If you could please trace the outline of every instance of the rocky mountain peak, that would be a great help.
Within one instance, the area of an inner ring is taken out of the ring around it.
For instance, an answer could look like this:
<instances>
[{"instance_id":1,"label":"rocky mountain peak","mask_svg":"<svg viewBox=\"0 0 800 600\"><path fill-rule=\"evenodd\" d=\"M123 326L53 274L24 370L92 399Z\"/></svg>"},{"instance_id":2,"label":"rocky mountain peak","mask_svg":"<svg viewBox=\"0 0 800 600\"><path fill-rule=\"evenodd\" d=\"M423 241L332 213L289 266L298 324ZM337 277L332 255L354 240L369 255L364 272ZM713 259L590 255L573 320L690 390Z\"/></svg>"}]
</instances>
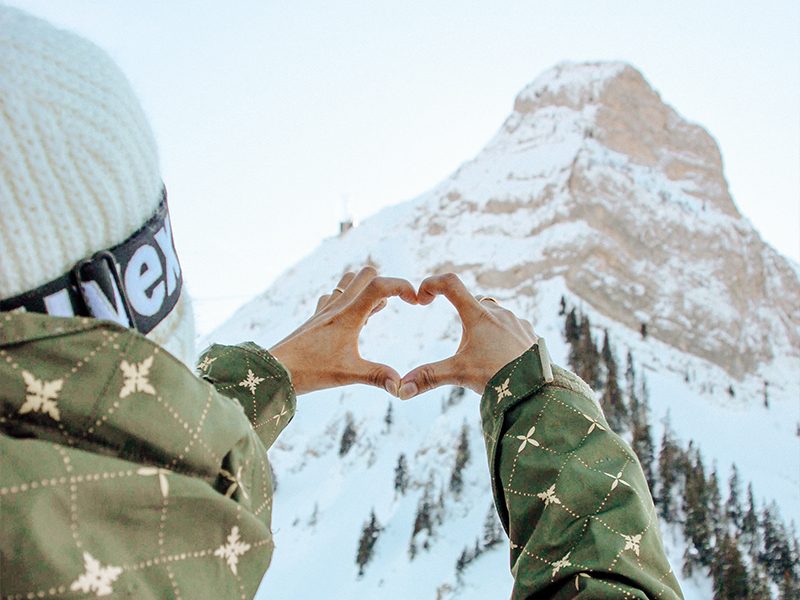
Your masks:
<instances>
[{"instance_id":1,"label":"rocky mountain peak","mask_svg":"<svg viewBox=\"0 0 800 600\"><path fill-rule=\"evenodd\" d=\"M646 328L649 334L673 347L716 363L736 378L754 373L759 364L771 362L776 347L783 346L792 356L800 356L800 288L793 266L767 246L735 206L724 177L720 151L712 137L700 126L689 122L666 104L637 69L622 63L563 63L544 73L518 95L512 113L485 149L427 196L427 208L420 208L417 226L443 246L435 254L446 258L432 268L472 273L479 285L507 295L532 294L545 281L561 277L572 292L610 318L635 330ZM511 239L528 248L513 260L496 261L491 253L512 245ZM453 235L468 235L477 245L466 253L451 251Z\"/></svg>"},{"instance_id":2,"label":"rocky mountain peak","mask_svg":"<svg viewBox=\"0 0 800 600\"><path fill-rule=\"evenodd\" d=\"M540 76L517 96L514 106L515 113L528 119L536 119L555 108L568 109L584 115L588 121L584 133L610 149L625 155L638 164L663 171L671 180L688 182L687 191L703 198L714 209L731 216L739 216L724 179L721 155L717 144L705 129L686 120L666 104L638 70L628 64L616 62L595 62L591 63L561 63Z\"/></svg>"}]
</instances>

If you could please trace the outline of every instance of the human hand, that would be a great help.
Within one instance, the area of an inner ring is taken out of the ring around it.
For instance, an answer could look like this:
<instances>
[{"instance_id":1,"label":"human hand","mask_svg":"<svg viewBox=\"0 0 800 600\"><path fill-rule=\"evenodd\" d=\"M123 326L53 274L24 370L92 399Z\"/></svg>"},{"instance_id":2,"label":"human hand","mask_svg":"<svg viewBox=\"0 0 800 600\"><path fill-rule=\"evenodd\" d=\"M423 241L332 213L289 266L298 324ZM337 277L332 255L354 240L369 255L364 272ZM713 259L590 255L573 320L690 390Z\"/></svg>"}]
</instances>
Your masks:
<instances>
[{"instance_id":1,"label":"human hand","mask_svg":"<svg viewBox=\"0 0 800 600\"><path fill-rule=\"evenodd\" d=\"M462 321L462 337L456 353L448 359L419 366L403 377L399 393L400 399L407 399L446 383L467 387L480 394L496 372L530 348L538 339L530 323L517 317L510 311L501 307L492 299L473 296L454 273L428 277L420 285L417 296L419 305L428 305L439 295L443 295L454 305Z\"/></svg>"},{"instance_id":2,"label":"human hand","mask_svg":"<svg viewBox=\"0 0 800 600\"><path fill-rule=\"evenodd\" d=\"M389 297L398 296L408 304L417 304L417 297L414 288L408 281L396 278L379 277L374 267L365 267L358 274L346 273L332 293L319 299L314 315L293 333L268 350L289 371L297 395L317 390L356 383L363 383L384 388L392 395L397 395L400 381L398 372L386 365L365 360L359 355L358 344L359 333L369 318L385 306Z\"/></svg>"}]
</instances>

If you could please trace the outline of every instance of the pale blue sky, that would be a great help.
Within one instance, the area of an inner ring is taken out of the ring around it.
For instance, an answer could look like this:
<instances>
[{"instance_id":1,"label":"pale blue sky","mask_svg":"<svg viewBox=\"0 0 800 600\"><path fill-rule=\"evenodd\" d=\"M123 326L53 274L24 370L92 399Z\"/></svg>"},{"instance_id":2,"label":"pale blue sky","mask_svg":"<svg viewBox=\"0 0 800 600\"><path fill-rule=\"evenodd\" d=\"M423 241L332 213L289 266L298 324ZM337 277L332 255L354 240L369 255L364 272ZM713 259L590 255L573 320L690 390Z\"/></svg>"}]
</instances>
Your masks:
<instances>
[{"instance_id":1,"label":"pale blue sky","mask_svg":"<svg viewBox=\"0 0 800 600\"><path fill-rule=\"evenodd\" d=\"M228 311L266 287L272 279L336 230L345 194L357 219L427 190L480 150L510 112L515 94L544 70L563 60L624 60L639 68L664 99L687 118L706 127L719 142L735 201L771 245L797 261L800 256L800 5L796 0L737 1L567 0L554 1L382 0L359 1L9 0L14 4L87 36L109 51L129 76L151 119L160 145L164 175L170 194L176 240L191 292L196 296L201 328L206 329Z\"/></svg>"}]
</instances>

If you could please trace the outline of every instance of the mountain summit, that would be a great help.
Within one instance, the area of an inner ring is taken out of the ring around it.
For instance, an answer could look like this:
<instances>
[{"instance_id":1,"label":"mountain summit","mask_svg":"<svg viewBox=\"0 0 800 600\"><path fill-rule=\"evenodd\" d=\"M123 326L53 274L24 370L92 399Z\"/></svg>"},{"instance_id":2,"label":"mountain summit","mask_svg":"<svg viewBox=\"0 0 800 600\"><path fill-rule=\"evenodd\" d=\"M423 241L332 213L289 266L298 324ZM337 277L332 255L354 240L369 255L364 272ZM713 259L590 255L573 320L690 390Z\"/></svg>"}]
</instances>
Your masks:
<instances>
[{"instance_id":1,"label":"mountain summit","mask_svg":"<svg viewBox=\"0 0 800 600\"><path fill-rule=\"evenodd\" d=\"M505 306L532 321L557 363L566 365L570 350L564 340L564 307L575 307L592 320L594 341L607 334L619 365L630 352L649 393L655 443L669 420L682 443L694 440L694 449L718 465L722 482L734 461L745 481L752 480L758 498L775 499L789 518L798 518L797 492L800 458L797 435L800 358L800 279L798 267L772 250L738 211L727 189L719 148L708 133L667 106L636 69L621 63L562 64L544 73L517 96L512 113L482 151L436 187L417 198L380 211L359 226L327 240L207 339L226 343L251 339L268 348L310 316L320 295L330 292L342 273L372 263L384 274L407 278L414 283L435 272L456 271L473 292L495 296ZM297 416L270 453L279 483L275 501L276 560L264 581L264 597L309 598L324 592L330 598L495 598L511 588L506 552L499 543L462 570L484 526L491 499L474 394L444 387L401 404L375 388L352 387L320 392L300 399ZM359 343L363 354L405 372L417 365L449 356L457 347L462 327L453 309L440 299L427 307L407 307L396 301L370 319ZM381 525L374 561L359 578L354 560L360 531L372 514ZM457 447L474 449L463 473L464 489L458 496L447 491ZM710 583L701 577L683 581L688 599L711 597ZM415 512L436 505L436 527L417 531ZM665 538L677 572L684 557L681 537ZM397 492L395 474L402 464L408 480L403 492ZM319 567L316 578L300 575L308 563Z\"/></svg>"},{"instance_id":2,"label":"mountain summit","mask_svg":"<svg viewBox=\"0 0 800 600\"><path fill-rule=\"evenodd\" d=\"M429 235L448 235L455 227L475 240L469 261L459 263L449 257L432 270L476 271L479 286L519 293L556 277L563 277L568 289L606 316L638 331L644 326L648 334L680 350L714 362L736 378L756 372L758 364L770 362L777 351L800 358L800 289L796 268L765 244L736 208L723 175L721 153L711 136L701 127L686 121L663 101L636 69L621 63L562 64L544 73L517 96L512 113L486 148L437 189L438 210L418 223ZM504 226L508 235L524 247L510 267L491 266L483 239L494 234ZM470 233L455 225L467 215L467 223L475 223L477 214L486 217Z\"/></svg>"}]
</instances>

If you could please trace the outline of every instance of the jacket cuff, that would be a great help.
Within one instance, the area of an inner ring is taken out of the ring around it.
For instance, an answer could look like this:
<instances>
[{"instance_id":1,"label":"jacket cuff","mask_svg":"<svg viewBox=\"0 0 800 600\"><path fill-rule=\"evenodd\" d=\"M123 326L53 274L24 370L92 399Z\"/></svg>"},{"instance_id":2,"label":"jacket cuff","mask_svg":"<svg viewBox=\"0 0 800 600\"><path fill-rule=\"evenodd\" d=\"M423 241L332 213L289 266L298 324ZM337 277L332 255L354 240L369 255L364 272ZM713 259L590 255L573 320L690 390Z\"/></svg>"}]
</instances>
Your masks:
<instances>
[{"instance_id":1,"label":"jacket cuff","mask_svg":"<svg viewBox=\"0 0 800 600\"><path fill-rule=\"evenodd\" d=\"M199 375L211 383L221 393L238 401L256 433L268 449L294 415L296 408L296 395L287 369L267 351L253 342L247 342L235 346L213 345L203 352L197 365Z\"/></svg>"},{"instance_id":2,"label":"jacket cuff","mask_svg":"<svg viewBox=\"0 0 800 600\"><path fill-rule=\"evenodd\" d=\"M488 383L481 398L481 417L485 424L492 422L522 400L536 393L540 388L554 380L549 353L543 338L538 338L534 345L516 359L500 369Z\"/></svg>"},{"instance_id":3,"label":"jacket cuff","mask_svg":"<svg viewBox=\"0 0 800 600\"><path fill-rule=\"evenodd\" d=\"M503 527L509 534L509 518L503 492L503 487L497 462L498 446L502 436L506 413L516 405L536 394L544 385L554 380L549 354L543 339L539 338L536 343L519 357L499 370L487 385L481 399L481 417L495 505Z\"/></svg>"}]
</instances>

